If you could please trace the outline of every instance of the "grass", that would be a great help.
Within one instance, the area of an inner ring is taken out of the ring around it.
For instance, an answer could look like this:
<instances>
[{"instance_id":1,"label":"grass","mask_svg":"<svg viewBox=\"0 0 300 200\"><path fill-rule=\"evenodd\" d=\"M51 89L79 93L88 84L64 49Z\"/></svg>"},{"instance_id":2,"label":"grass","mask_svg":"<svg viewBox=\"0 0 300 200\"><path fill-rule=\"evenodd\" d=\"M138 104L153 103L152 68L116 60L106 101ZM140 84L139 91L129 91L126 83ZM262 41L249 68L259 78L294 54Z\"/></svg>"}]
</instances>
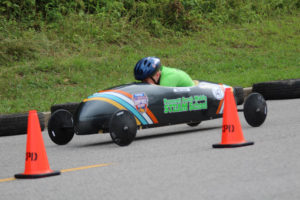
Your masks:
<instances>
[{"instance_id":1,"label":"grass","mask_svg":"<svg viewBox=\"0 0 300 200\"><path fill-rule=\"evenodd\" d=\"M266 19L259 23L235 25L212 25L200 32L188 35L182 35L175 33L166 34L159 38L152 37L145 31L132 30L124 24L107 30L98 30L92 20L87 23L78 22L75 25L72 19L49 29L42 30L38 32L30 29L24 30L15 24L6 25L0 32L0 57L2 65L0 65L0 114L23 112L33 109L40 111L50 111L50 105L69 102L78 102L98 90L117 85L134 81L133 74L133 67L140 58L147 56L155 56L160 57L163 64L167 66L183 69L194 79L225 83L229 85L248 87L254 83L266 81L296 78L300 78L300 14L295 15ZM10 52L15 57L8 57L2 52Z\"/></svg>"}]
</instances>

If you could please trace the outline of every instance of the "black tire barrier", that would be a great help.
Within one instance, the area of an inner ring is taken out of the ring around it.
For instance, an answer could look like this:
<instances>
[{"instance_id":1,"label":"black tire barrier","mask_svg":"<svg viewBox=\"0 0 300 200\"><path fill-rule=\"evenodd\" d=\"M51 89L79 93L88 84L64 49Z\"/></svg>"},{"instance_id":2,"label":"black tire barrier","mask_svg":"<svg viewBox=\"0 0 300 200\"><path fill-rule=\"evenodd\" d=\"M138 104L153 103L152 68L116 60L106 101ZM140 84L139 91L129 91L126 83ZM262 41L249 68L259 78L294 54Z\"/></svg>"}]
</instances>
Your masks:
<instances>
[{"instance_id":1,"label":"black tire barrier","mask_svg":"<svg viewBox=\"0 0 300 200\"><path fill-rule=\"evenodd\" d=\"M252 91L262 94L265 99L283 99L296 98L300 98L300 79L293 79L289 80L275 81L269 82L265 82L253 84ZM22 114L10 114L0 115L0 136L5 136L25 134L27 133L27 129L28 113ZM59 109L63 109L67 110L73 114L76 110L80 103L65 103L63 104L56 104L51 106L51 113L53 113ZM244 100L245 90L241 87L234 87L234 92L237 105L243 104ZM43 113L38 113L41 129L43 131L47 122Z\"/></svg>"},{"instance_id":2,"label":"black tire barrier","mask_svg":"<svg viewBox=\"0 0 300 200\"><path fill-rule=\"evenodd\" d=\"M72 115L75 113L75 112L80 103L74 102L69 102L71 103L58 104L52 105L50 109L52 114L53 113L57 110L62 109L69 111Z\"/></svg>"},{"instance_id":3,"label":"black tire barrier","mask_svg":"<svg viewBox=\"0 0 300 200\"><path fill-rule=\"evenodd\" d=\"M0 115L0 136L9 136L16 135L27 134L28 117L28 113L21 113L19 114L10 114ZM38 115L39 120L41 129L42 132L45 128L45 117L43 113L39 112Z\"/></svg>"},{"instance_id":4,"label":"black tire barrier","mask_svg":"<svg viewBox=\"0 0 300 200\"><path fill-rule=\"evenodd\" d=\"M238 105L242 105L244 102L244 91L243 87L234 87L234 94L237 106Z\"/></svg>"},{"instance_id":5,"label":"black tire barrier","mask_svg":"<svg viewBox=\"0 0 300 200\"><path fill-rule=\"evenodd\" d=\"M252 92L257 92L263 95L263 96L266 100L279 99L287 99L300 98L300 79L292 79L288 80L282 80L278 81L264 82L253 84Z\"/></svg>"}]
</instances>

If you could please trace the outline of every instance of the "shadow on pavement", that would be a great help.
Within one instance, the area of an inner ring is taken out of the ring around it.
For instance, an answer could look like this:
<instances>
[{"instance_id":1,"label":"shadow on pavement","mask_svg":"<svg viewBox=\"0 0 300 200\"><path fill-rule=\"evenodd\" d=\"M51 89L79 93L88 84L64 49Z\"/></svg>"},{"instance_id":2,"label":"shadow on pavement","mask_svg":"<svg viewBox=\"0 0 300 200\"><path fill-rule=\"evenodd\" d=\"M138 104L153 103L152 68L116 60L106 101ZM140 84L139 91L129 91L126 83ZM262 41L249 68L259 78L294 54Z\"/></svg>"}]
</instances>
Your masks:
<instances>
[{"instance_id":1,"label":"shadow on pavement","mask_svg":"<svg viewBox=\"0 0 300 200\"><path fill-rule=\"evenodd\" d=\"M146 140L159 138L177 136L175 135L189 134L193 134L199 132L207 131L221 128L221 126L215 126L217 127L201 128L197 128L185 130L172 132L168 132L156 133L152 135L148 135L150 133L146 133L148 134L144 136L140 136L143 134L141 133L137 133L137 136L133 142L141 141ZM95 146L110 145L115 143L112 141L106 141L104 142L99 142L86 144L82 144L74 146L72 147L91 147ZM118 146L116 145L116 147L120 147Z\"/></svg>"}]
</instances>

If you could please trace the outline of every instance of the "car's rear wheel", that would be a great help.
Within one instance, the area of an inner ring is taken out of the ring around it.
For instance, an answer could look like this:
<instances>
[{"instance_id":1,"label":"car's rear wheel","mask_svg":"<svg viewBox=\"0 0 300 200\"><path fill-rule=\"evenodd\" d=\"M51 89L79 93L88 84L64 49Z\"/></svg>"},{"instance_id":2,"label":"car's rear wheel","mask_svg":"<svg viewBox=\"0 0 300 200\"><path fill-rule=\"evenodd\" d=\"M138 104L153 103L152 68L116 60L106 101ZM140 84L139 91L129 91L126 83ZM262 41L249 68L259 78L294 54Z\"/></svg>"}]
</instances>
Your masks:
<instances>
[{"instance_id":1,"label":"car's rear wheel","mask_svg":"<svg viewBox=\"0 0 300 200\"><path fill-rule=\"evenodd\" d=\"M52 114L48 122L48 133L51 140L56 144L60 145L64 145L71 141L74 135L73 118L72 114L68 111L63 109L58 109L60 110L57 110L53 113Z\"/></svg>"},{"instance_id":2,"label":"car's rear wheel","mask_svg":"<svg viewBox=\"0 0 300 200\"><path fill-rule=\"evenodd\" d=\"M112 115L112 116L109 123L109 127L110 135L114 143L115 143L120 146L126 146L130 144L134 139L136 135L137 130L137 126L135 118L129 111L125 110L120 110L116 112Z\"/></svg>"},{"instance_id":3,"label":"car's rear wheel","mask_svg":"<svg viewBox=\"0 0 300 200\"><path fill-rule=\"evenodd\" d=\"M245 101L244 106L244 115L246 120L248 124L254 127L257 127L263 124L267 116L267 105L265 100L261 94L257 93L251 93L247 98Z\"/></svg>"}]
</instances>

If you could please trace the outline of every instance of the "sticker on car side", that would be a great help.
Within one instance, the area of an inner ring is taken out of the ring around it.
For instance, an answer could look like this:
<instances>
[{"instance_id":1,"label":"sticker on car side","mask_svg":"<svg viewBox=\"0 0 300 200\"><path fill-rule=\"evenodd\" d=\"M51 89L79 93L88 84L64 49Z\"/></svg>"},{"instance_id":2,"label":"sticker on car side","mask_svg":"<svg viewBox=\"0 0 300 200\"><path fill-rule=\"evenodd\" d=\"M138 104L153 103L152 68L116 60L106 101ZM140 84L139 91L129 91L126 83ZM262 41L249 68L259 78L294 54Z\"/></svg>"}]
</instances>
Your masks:
<instances>
[{"instance_id":1,"label":"sticker on car side","mask_svg":"<svg viewBox=\"0 0 300 200\"><path fill-rule=\"evenodd\" d=\"M219 86L215 87L213 87L212 90L212 92L214 96L217 100L220 100L224 98L224 93L223 89Z\"/></svg>"},{"instance_id":2,"label":"sticker on car side","mask_svg":"<svg viewBox=\"0 0 300 200\"><path fill-rule=\"evenodd\" d=\"M224 89L228 87L227 86L223 84L214 84L206 82L202 82L198 84L198 87L207 89L211 89L213 95L217 100L221 100L224 98L225 92L224 94Z\"/></svg>"},{"instance_id":3,"label":"sticker on car side","mask_svg":"<svg viewBox=\"0 0 300 200\"><path fill-rule=\"evenodd\" d=\"M136 93L138 94L133 94L133 99L134 105L139 112L141 113L145 113L147 109L148 105L148 98L146 94L144 93Z\"/></svg>"},{"instance_id":4,"label":"sticker on car side","mask_svg":"<svg viewBox=\"0 0 300 200\"><path fill-rule=\"evenodd\" d=\"M195 95L197 96L184 97L173 99L169 99L165 98L163 99L164 109L164 114L181 112L194 111L207 109L207 96L203 95Z\"/></svg>"},{"instance_id":5,"label":"sticker on car side","mask_svg":"<svg viewBox=\"0 0 300 200\"><path fill-rule=\"evenodd\" d=\"M177 87L172 90L176 93L177 92L190 92L191 91L189 87Z\"/></svg>"}]
</instances>

